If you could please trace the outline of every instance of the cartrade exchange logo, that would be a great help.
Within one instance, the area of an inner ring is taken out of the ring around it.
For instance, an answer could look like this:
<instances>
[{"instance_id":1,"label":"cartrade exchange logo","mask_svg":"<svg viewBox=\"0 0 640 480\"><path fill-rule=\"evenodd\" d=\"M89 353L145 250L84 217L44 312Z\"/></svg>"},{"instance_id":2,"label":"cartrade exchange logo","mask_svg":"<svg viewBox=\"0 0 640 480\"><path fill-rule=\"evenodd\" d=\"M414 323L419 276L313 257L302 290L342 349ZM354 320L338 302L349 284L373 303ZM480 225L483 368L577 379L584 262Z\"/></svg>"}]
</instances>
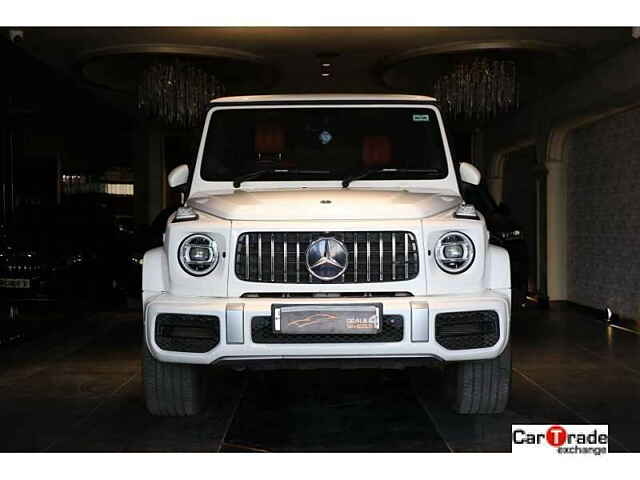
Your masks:
<instances>
[{"instance_id":1,"label":"cartrade exchange logo","mask_svg":"<svg viewBox=\"0 0 640 480\"><path fill-rule=\"evenodd\" d=\"M608 453L608 425L512 425L512 453L538 453L581 454L600 455Z\"/></svg>"}]
</instances>

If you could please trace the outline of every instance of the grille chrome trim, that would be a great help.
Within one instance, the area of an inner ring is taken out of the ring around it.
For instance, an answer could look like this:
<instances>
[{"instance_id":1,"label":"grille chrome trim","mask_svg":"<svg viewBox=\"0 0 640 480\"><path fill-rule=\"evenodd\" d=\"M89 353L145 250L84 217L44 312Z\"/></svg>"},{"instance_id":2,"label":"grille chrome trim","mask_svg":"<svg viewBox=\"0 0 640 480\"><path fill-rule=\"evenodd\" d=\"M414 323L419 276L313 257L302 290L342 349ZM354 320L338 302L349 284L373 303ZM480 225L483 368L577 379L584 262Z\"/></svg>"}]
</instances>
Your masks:
<instances>
[{"instance_id":1,"label":"grille chrome trim","mask_svg":"<svg viewBox=\"0 0 640 480\"><path fill-rule=\"evenodd\" d=\"M345 284L386 282L411 280L417 277L419 272L419 262L418 243L414 233L407 231L321 231L273 232L246 232L239 235L235 255L235 274L240 281L268 283L310 284L341 283ZM344 274L330 281L323 281L312 276L306 266L306 250L311 243L321 237L332 237L344 243L348 251L349 257L348 266ZM295 253L291 250L295 241ZM269 248L269 253L263 250Z\"/></svg>"},{"instance_id":2,"label":"grille chrome trim","mask_svg":"<svg viewBox=\"0 0 640 480\"><path fill-rule=\"evenodd\" d=\"M392 280L396 280L396 232L392 233Z\"/></svg>"},{"instance_id":3,"label":"grille chrome trim","mask_svg":"<svg viewBox=\"0 0 640 480\"><path fill-rule=\"evenodd\" d=\"M288 254L287 250L288 242L287 234L285 232L284 236L283 251L283 261L284 281L286 284L287 280L287 276L288 278L287 272Z\"/></svg>"},{"instance_id":4,"label":"grille chrome trim","mask_svg":"<svg viewBox=\"0 0 640 480\"><path fill-rule=\"evenodd\" d=\"M271 282L275 281L275 264L274 243L274 235L272 232L270 242L270 248L271 270Z\"/></svg>"},{"instance_id":5,"label":"grille chrome trim","mask_svg":"<svg viewBox=\"0 0 640 480\"><path fill-rule=\"evenodd\" d=\"M383 257L384 249L383 244L382 233L380 233L379 236L379 260L380 264L379 279L381 281L383 281L383 274L384 266Z\"/></svg>"},{"instance_id":6,"label":"grille chrome trim","mask_svg":"<svg viewBox=\"0 0 640 480\"><path fill-rule=\"evenodd\" d=\"M258 233L258 280L262 282L262 235Z\"/></svg>"},{"instance_id":7,"label":"grille chrome trim","mask_svg":"<svg viewBox=\"0 0 640 480\"><path fill-rule=\"evenodd\" d=\"M296 251L296 282L299 283L300 281L300 249L299 234L297 234Z\"/></svg>"},{"instance_id":8,"label":"grille chrome trim","mask_svg":"<svg viewBox=\"0 0 640 480\"><path fill-rule=\"evenodd\" d=\"M370 265L371 267L370 260L370 246L371 248L369 232L368 234L368 231L366 235L367 255L367 282L370 282Z\"/></svg>"},{"instance_id":9,"label":"grille chrome trim","mask_svg":"<svg viewBox=\"0 0 640 480\"><path fill-rule=\"evenodd\" d=\"M404 239L404 255L405 275L405 279L407 278L408 270L408 236L405 232Z\"/></svg>"},{"instance_id":10,"label":"grille chrome trim","mask_svg":"<svg viewBox=\"0 0 640 480\"><path fill-rule=\"evenodd\" d=\"M245 248L246 248L245 254L246 256L246 261L245 263L246 267L245 271L247 277L249 276L250 268L249 262L250 256L249 237L250 236L246 236Z\"/></svg>"},{"instance_id":11,"label":"grille chrome trim","mask_svg":"<svg viewBox=\"0 0 640 480\"><path fill-rule=\"evenodd\" d=\"M358 237L357 233L354 233L354 283L357 283L358 279Z\"/></svg>"},{"instance_id":12,"label":"grille chrome trim","mask_svg":"<svg viewBox=\"0 0 640 480\"><path fill-rule=\"evenodd\" d=\"M309 299L324 298L367 298L390 297L414 297L410 292L397 291L379 292L344 292L333 292L329 293L325 292L246 292L240 295L240 298L304 298Z\"/></svg>"}]
</instances>

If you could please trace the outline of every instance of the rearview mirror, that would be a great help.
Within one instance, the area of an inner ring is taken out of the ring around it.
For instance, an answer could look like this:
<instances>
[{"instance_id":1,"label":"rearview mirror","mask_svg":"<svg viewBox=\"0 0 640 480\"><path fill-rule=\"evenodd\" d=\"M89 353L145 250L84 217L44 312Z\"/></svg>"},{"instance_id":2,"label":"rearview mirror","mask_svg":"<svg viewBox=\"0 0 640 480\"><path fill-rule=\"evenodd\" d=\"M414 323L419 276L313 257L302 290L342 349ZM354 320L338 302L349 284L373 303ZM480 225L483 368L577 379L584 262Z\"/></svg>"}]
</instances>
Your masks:
<instances>
[{"instance_id":1,"label":"rearview mirror","mask_svg":"<svg viewBox=\"0 0 640 480\"><path fill-rule=\"evenodd\" d=\"M480 171L473 165L469 163L465 162L461 162L459 169L461 180L466 183L474 185L479 185L482 177Z\"/></svg>"},{"instance_id":2,"label":"rearview mirror","mask_svg":"<svg viewBox=\"0 0 640 480\"><path fill-rule=\"evenodd\" d=\"M189 174L189 168L187 164L183 164L176 167L169 173L168 178L168 183L171 188L179 187L184 185L188 182Z\"/></svg>"}]
</instances>

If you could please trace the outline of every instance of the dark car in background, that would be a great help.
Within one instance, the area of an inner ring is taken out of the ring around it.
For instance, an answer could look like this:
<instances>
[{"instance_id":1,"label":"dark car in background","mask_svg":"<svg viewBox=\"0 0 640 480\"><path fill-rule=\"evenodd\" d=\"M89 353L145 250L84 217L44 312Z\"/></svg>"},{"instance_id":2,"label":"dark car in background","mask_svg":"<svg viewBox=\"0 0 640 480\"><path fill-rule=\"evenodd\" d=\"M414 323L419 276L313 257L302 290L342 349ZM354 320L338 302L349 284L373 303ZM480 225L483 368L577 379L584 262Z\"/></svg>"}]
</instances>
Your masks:
<instances>
[{"instance_id":1,"label":"dark car in background","mask_svg":"<svg viewBox=\"0 0 640 480\"><path fill-rule=\"evenodd\" d=\"M134 231L127 220L111 215L106 207L93 202L70 201L57 206L23 205L15 210L7 224L0 231L0 300L3 312L0 316L0 338L6 339L25 334L46 326L53 312L76 317L86 312L110 308L123 302L123 279L127 279L126 268L131 262L132 240L135 236Z\"/></svg>"},{"instance_id":2,"label":"dark car in background","mask_svg":"<svg viewBox=\"0 0 640 480\"><path fill-rule=\"evenodd\" d=\"M462 192L466 202L474 205L484 216L490 235L490 243L504 248L508 251L510 258L512 293L512 305L516 307L525 306L528 292L529 260L527 245L521 226L515 221L508 207L504 204L497 205L484 182L476 186L463 184Z\"/></svg>"}]
</instances>

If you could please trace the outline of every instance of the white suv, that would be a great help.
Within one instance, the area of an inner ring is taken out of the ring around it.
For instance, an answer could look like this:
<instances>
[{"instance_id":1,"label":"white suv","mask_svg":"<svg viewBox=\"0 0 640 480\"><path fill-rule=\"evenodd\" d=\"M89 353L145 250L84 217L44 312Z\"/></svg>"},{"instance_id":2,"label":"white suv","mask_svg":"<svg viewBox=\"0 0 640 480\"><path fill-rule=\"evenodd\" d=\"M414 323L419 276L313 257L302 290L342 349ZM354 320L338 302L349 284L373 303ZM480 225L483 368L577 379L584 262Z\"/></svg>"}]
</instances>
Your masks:
<instances>
[{"instance_id":1,"label":"white suv","mask_svg":"<svg viewBox=\"0 0 640 480\"><path fill-rule=\"evenodd\" d=\"M467 162L454 167L440 113L431 97L404 95L277 95L220 98L211 102L193 169L183 165L170 172L169 185L185 189L186 204L169 218L163 246L146 252L143 262L143 290L145 339L144 378L147 408L157 415L191 415L204 405L206 366L225 365L240 368L334 367L408 365L435 360L446 363L454 408L459 413L495 413L504 410L509 396L511 372L509 340L511 291L508 253L504 249L491 245L483 217L461 199L460 182L479 184L480 172ZM217 383L212 390L226 388Z\"/></svg>"}]
</instances>

